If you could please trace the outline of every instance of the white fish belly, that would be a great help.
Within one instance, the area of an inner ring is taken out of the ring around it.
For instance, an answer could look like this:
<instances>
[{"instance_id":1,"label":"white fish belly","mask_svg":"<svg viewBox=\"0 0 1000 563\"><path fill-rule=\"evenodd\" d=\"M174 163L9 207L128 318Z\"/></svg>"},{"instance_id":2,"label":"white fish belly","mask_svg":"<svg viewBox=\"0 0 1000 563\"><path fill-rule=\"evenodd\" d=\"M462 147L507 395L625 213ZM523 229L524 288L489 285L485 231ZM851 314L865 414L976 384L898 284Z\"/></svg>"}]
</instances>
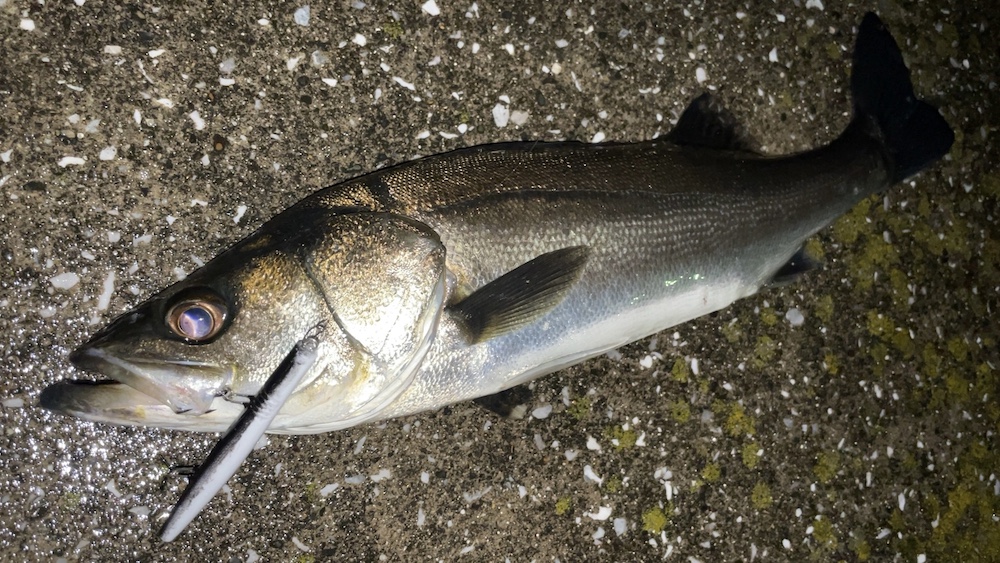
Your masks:
<instances>
[{"instance_id":1,"label":"white fish belly","mask_svg":"<svg viewBox=\"0 0 1000 563\"><path fill-rule=\"evenodd\" d=\"M390 418L438 408L450 404L492 394L577 363L647 336L726 307L736 300L756 292L757 287L748 287L743 279L734 276L724 281L702 285L647 301L640 306L613 308L614 303L605 303L604 314L595 315L593 308L601 301L576 289L555 309L528 327L485 343L469 346L460 344L459 328L445 325L412 384L379 418Z\"/></svg>"}]
</instances>

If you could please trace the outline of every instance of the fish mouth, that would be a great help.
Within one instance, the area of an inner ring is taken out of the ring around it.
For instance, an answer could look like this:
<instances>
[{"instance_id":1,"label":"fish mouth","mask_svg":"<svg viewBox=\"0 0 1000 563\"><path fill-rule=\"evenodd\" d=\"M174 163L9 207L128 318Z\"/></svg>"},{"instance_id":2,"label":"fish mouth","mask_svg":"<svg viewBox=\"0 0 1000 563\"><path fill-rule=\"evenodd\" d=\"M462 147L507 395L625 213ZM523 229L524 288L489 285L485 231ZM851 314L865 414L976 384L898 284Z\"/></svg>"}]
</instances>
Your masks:
<instances>
[{"instance_id":1,"label":"fish mouth","mask_svg":"<svg viewBox=\"0 0 1000 563\"><path fill-rule=\"evenodd\" d=\"M144 426L168 429L201 432L223 432L245 411L242 405L219 399L215 400L210 410L198 416L179 414L162 402L120 382L109 380L94 381L80 380L64 380L50 385L43 390L39 398L40 406L54 412L93 422L130 426Z\"/></svg>"},{"instance_id":2,"label":"fish mouth","mask_svg":"<svg viewBox=\"0 0 1000 563\"><path fill-rule=\"evenodd\" d=\"M179 361L131 357L125 358L119 357L99 347L85 346L74 351L69 360L79 369L109 378L97 381L73 380L60 382L45 388L40 397L40 405L47 409L87 418L104 417L97 411L118 411L129 408L168 407L174 415L201 416L210 411L216 398L224 395L232 379L233 371L212 363L184 360Z\"/></svg>"}]
</instances>

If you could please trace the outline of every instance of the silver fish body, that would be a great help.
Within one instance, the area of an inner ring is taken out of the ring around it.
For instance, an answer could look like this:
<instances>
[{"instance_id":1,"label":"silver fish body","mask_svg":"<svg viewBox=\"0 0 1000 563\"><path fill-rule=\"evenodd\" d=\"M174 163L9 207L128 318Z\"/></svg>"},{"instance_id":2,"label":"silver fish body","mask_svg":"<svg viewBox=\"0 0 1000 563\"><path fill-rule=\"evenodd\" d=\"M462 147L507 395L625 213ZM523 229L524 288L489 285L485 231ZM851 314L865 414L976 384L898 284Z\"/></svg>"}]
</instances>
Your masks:
<instances>
[{"instance_id":1,"label":"silver fish body","mask_svg":"<svg viewBox=\"0 0 1000 563\"><path fill-rule=\"evenodd\" d=\"M479 343L469 344L461 319L446 313L419 376L382 416L397 416L491 394L724 307L759 290L799 250L804 240L854 205L861 198L888 185L887 167L875 147L845 140L821 150L790 158L770 159L736 151L726 153L659 142L606 146L573 144L487 147L451 154L380 178L396 208L391 210L418 219L438 233L448 253L448 266L459 287L478 288L532 259L560 249L581 246L590 250L585 268L562 302L537 322ZM433 206L402 202L393 194L426 193L434 186L451 188L452 194ZM467 177L450 170L477 170L476 188L451 180Z\"/></svg>"},{"instance_id":2,"label":"silver fish body","mask_svg":"<svg viewBox=\"0 0 1000 563\"><path fill-rule=\"evenodd\" d=\"M631 144L515 143L468 148L399 165L324 189L285 211L184 280L170 286L101 332L71 356L76 365L120 381L116 384L55 383L42 394L43 406L92 420L206 431L225 430L239 415L246 398L255 394L301 334L316 324L326 324L316 364L273 421L271 432L306 433L329 431L489 395L726 306L777 279L792 277L806 267L800 252L804 241L862 200L938 160L951 146L952 132L936 110L915 98L895 42L873 14L861 24L852 79L856 118L841 137L825 147L792 156L768 157L753 153L733 130L732 119L704 97L695 102L667 138Z\"/></svg>"}]
</instances>

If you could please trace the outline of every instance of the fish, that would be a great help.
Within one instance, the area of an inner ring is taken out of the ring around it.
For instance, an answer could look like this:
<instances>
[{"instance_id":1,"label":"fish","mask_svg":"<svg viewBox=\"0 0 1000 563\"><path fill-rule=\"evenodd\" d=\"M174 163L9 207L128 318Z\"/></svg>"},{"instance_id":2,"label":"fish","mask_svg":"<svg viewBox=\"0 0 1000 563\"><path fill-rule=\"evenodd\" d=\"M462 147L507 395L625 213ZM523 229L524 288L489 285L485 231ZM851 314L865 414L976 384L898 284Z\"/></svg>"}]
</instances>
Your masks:
<instances>
[{"instance_id":1,"label":"fish","mask_svg":"<svg viewBox=\"0 0 1000 563\"><path fill-rule=\"evenodd\" d=\"M42 390L39 403L46 409L92 421L219 433L231 427L308 328L324 324L315 361L266 429L272 433L320 433L416 413L494 394L727 306L764 288L793 281L816 264L802 249L806 240L868 197L884 191L934 164L949 152L955 135L937 108L917 98L898 45L879 17L869 12L860 23L852 60L853 118L840 136L825 146L792 155L760 155L733 115L709 94L696 98L667 135L636 143L512 142L464 148L382 169L324 188L286 209L196 271L119 317L69 355L76 368L101 378L59 381Z\"/></svg>"}]
</instances>

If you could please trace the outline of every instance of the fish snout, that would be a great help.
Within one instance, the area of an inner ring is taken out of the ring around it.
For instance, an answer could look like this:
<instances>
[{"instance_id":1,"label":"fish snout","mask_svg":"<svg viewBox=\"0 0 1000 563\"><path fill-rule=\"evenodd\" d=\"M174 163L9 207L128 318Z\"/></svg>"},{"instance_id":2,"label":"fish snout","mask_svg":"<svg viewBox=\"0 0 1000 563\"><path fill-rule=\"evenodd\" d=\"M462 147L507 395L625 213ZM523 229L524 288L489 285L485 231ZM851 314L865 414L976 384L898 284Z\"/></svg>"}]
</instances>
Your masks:
<instances>
[{"instance_id":1,"label":"fish snout","mask_svg":"<svg viewBox=\"0 0 1000 563\"><path fill-rule=\"evenodd\" d=\"M96 355L89 353L90 347L89 343L75 349L70 353L69 358L70 363L78 370L94 373L99 373L101 363Z\"/></svg>"}]
</instances>

